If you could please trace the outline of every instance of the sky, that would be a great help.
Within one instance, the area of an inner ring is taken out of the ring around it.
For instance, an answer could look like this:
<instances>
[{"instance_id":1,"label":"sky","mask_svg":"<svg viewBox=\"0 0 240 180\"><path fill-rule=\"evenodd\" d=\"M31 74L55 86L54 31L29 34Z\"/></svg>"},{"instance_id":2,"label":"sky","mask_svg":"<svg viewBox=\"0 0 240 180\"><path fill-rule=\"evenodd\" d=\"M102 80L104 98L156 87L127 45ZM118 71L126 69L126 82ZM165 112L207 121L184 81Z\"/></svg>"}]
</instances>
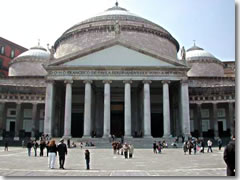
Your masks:
<instances>
[{"instance_id":1,"label":"sky","mask_svg":"<svg viewBox=\"0 0 240 180\"><path fill-rule=\"evenodd\" d=\"M118 0L119 6L125 8L135 14L151 21L161 26L169 32L179 43L181 48L183 46L187 49L193 46L193 40L195 40L197 46L201 47L223 61L235 60L235 0ZM0 36L24 47L29 48L37 45L39 39L42 46L47 47L47 44L53 45L55 42L66 30L79 22L98 14L115 5L116 0L37 0L2 0L0 15L1 19Z\"/></svg>"}]
</instances>

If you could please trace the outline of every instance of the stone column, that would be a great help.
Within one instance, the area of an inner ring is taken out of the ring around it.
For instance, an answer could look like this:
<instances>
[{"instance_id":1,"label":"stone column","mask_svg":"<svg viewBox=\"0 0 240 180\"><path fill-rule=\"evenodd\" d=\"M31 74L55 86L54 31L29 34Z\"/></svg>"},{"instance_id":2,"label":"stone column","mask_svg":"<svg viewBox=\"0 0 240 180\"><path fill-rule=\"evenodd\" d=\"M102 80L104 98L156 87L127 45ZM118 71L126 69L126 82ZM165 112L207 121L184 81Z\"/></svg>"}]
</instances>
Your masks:
<instances>
[{"instance_id":1,"label":"stone column","mask_svg":"<svg viewBox=\"0 0 240 180\"><path fill-rule=\"evenodd\" d=\"M132 130L131 125L131 85L132 81L124 81L125 85L124 102L124 124L125 128L124 129L125 133L125 137L132 137L131 128Z\"/></svg>"},{"instance_id":2,"label":"stone column","mask_svg":"<svg viewBox=\"0 0 240 180\"><path fill-rule=\"evenodd\" d=\"M188 137L191 136L190 131L190 123L189 100L188 84L187 80L182 80L181 83L181 112L182 118L181 116L182 122L182 133L186 136L184 137Z\"/></svg>"},{"instance_id":3,"label":"stone column","mask_svg":"<svg viewBox=\"0 0 240 180\"><path fill-rule=\"evenodd\" d=\"M170 111L169 94L169 85L170 81L162 81L163 87L163 110L164 126L164 132L163 137L170 137L171 134L170 129Z\"/></svg>"},{"instance_id":4,"label":"stone column","mask_svg":"<svg viewBox=\"0 0 240 180\"><path fill-rule=\"evenodd\" d=\"M229 115L228 119L230 127L229 126L231 134L232 136L233 132L233 114L234 116L233 102L229 102L228 105L228 117Z\"/></svg>"},{"instance_id":5,"label":"stone column","mask_svg":"<svg viewBox=\"0 0 240 180\"><path fill-rule=\"evenodd\" d=\"M217 103L215 102L213 102L213 121L214 133L214 137L218 137L219 136L218 131L218 125L217 110Z\"/></svg>"},{"instance_id":6,"label":"stone column","mask_svg":"<svg viewBox=\"0 0 240 180\"><path fill-rule=\"evenodd\" d=\"M151 111L150 94L150 85L151 81L143 81L144 85L144 138L149 138L153 137L151 135Z\"/></svg>"},{"instance_id":7,"label":"stone column","mask_svg":"<svg viewBox=\"0 0 240 180\"><path fill-rule=\"evenodd\" d=\"M37 124L37 103L33 103L32 110L32 128L31 137L35 137L36 136L36 132L37 128L36 130Z\"/></svg>"},{"instance_id":8,"label":"stone column","mask_svg":"<svg viewBox=\"0 0 240 180\"><path fill-rule=\"evenodd\" d=\"M16 105L16 115L15 130L15 135L14 140L19 140L19 132L22 127L21 127L22 125L21 120L22 122L21 118L22 118L21 114L22 114L21 110L22 112L22 107L21 107L22 105L19 101Z\"/></svg>"},{"instance_id":9,"label":"stone column","mask_svg":"<svg viewBox=\"0 0 240 180\"><path fill-rule=\"evenodd\" d=\"M85 82L84 80L85 86L85 93L84 110L84 130L83 137L86 138L90 138L91 136L92 121L91 116L91 107L92 95L91 97L92 93L92 89L91 85L92 81L90 80L86 80Z\"/></svg>"},{"instance_id":10,"label":"stone column","mask_svg":"<svg viewBox=\"0 0 240 180\"><path fill-rule=\"evenodd\" d=\"M0 103L0 141L3 135L3 131L6 130L6 104L7 103L4 102Z\"/></svg>"},{"instance_id":11,"label":"stone column","mask_svg":"<svg viewBox=\"0 0 240 180\"><path fill-rule=\"evenodd\" d=\"M53 105L54 89L54 81L47 81L46 93L45 98L45 109L44 126L44 132L45 136L47 133L50 138L52 135L52 131L53 115Z\"/></svg>"},{"instance_id":12,"label":"stone column","mask_svg":"<svg viewBox=\"0 0 240 180\"><path fill-rule=\"evenodd\" d=\"M64 138L71 138L71 124L72 108L72 85L73 81L71 80L67 80L63 82L66 84L65 104L65 108L64 125Z\"/></svg>"},{"instance_id":13,"label":"stone column","mask_svg":"<svg viewBox=\"0 0 240 180\"><path fill-rule=\"evenodd\" d=\"M111 98L110 89L110 83L113 81L103 81L104 85L104 132L103 137L107 138L109 136L110 132L110 128L111 112L111 103L110 96Z\"/></svg>"},{"instance_id":14,"label":"stone column","mask_svg":"<svg viewBox=\"0 0 240 180\"><path fill-rule=\"evenodd\" d=\"M201 103L197 103L196 105L197 113L196 112L197 119L196 117L197 122L197 126L198 128L197 129L199 133L199 136L202 137L203 136L202 131L202 124L201 109Z\"/></svg>"}]
</instances>

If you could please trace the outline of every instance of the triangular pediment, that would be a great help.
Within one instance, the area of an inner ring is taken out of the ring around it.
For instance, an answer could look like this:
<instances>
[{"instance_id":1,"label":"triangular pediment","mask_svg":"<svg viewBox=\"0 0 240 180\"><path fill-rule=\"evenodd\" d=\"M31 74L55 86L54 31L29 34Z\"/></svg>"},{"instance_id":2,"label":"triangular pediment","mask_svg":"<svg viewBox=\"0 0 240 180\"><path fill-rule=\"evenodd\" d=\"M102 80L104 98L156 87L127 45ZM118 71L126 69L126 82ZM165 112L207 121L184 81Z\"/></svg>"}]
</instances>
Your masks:
<instances>
[{"instance_id":1,"label":"triangular pediment","mask_svg":"<svg viewBox=\"0 0 240 180\"><path fill-rule=\"evenodd\" d=\"M164 66L173 67L174 65L165 62L147 55L138 52L119 45L115 45L113 46L93 53L62 64L64 67L64 65L69 66Z\"/></svg>"},{"instance_id":2,"label":"triangular pediment","mask_svg":"<svg viewBox=\"0 0 240 180\"><path fill-rule=\"evenodd\" d=\"M52 61L48 66L65 66L69 67L94 66L99 66L103 67L108 66L115 67L113 66L130 67L174 67L185 66L184 64L176 62L177 61L170 58L161 57L152 53L132 46L118 41L111 41L106 43L97 45L98 46L83 50L74 54Z\"/></svg>"}]
</instances>

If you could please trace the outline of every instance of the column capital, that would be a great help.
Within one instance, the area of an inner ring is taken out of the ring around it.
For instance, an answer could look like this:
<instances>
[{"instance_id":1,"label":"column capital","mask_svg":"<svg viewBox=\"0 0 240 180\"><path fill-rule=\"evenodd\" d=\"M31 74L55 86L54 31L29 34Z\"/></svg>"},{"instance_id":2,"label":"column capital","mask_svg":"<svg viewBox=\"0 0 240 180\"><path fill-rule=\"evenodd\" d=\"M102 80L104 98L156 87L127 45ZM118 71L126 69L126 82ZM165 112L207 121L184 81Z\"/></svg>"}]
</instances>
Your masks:
<instances>
[{"instance_id":1,"label":"column capital","mask_svg":"<svg viewBox=\"0 0 240 180\"><path fill-rule=\"evenodd\" d=\"M32 102L32 105L38 105L38 102Z\"/></svg>"},{"instance_id":2,"label":"column capital","mask_svg":"<svg viewBox=\"0 0 240 180\"><path fill-rule=\"evenodd\" d=\"M111 84L113 82L110 80L103 80L103 83L106 84L106 83Z\"/></svg>"},{"instance_id":3,"label":"column capital","mask_svg":"<svg viewBox=\"0 0 240 180\"><path fill-rule=\"evenodd\" d=\"M21 105L23 103L19 101L15 103L18 105Z\"/></svg>"},{"instance_id":4,"label":"column capital","mask_svg":"<svg viewBox=\"0 0 240 180\"><path fill-rule=\"evenodd\" d=\"M124 80L123 82L124 84L128 83L131 84L132 82L132 80Z\"/></svg>"},{"instance_id":5,"label":"column capital","mask_svg":"<svg viewBox=\"0 0 240 180\"><path fill-rule=\"evenodd\" d=\"M64 80L64 83L67 84L72 84L73 82L73 80Z\"/></svg>"},{"instance_id":6,"label":"column capital","mask_svg":"<svg viewBox=\"0 0 240 180\"><path fill-rule=\"evenodd\" d=\"M153 82L150 80L143 80L143 82L142 80L143 84L151 84Z\"/></svg>"},{"instance_id":7,"label":"column capital","mask_svg":"<svg viewBox=\"0 0 240 180\"><path fill-rule=\"evenodd\" d=\"M54 84L56 82L54 80L46 79L45 81L46 83L50 83Z\"/></svg>"},{"instance_id":8,"label":"column capital","mask_svg":"<svg viewBox=\"0 0 240 180\"><path fill-rule=\"evenodd\" d=\"M170 84L172 82L169 80L162 80L161 83L164 84Z\"/></svg>"},{"instance_id":9,"label":"column capital","mask_svg":"<svg viewBox=\"0 0 240 180\"><path fill-rule=\"evenodd\" d=\"M183 84L188 84L188 79L184 79L180 80L180 83Z\"/></svg>"},{"instance_id":10,"label":"column capital","mask_svg":"<svg viewBox=\"0 0 240 180\"><path fill-rule=\"evenodd\" d=\"M88 83L92 84L94 82L91 80L84 80L83 82L84 84Z\"/></svg>"}]
</instances>

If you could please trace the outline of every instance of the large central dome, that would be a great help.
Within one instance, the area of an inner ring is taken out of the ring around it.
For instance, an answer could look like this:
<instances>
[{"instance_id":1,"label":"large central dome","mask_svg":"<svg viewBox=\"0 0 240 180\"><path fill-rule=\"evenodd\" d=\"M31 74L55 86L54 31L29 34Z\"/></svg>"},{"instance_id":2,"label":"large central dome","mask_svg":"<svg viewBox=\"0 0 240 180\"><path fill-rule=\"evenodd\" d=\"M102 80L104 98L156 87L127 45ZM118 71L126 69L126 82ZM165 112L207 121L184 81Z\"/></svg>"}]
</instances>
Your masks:
<instances>
[{"instance_id":1,"label":"large central dome","mask_svg":"<svg viewBox=\"0 0 240 180\"><path fill-rule=\"evenodd\" d=\"M74 53L93 46L116 38L116 26L120 27L119 28L119 33L118 38L123 41L129 44L134 46L151 52L164 57L168 57L172 59L177 59L177 52L179 49L179 45L177 41L172 37L170 33L160 26L150 21L136 15L123 8L119 7L117 3L115 7L110 8L103 12L93 17L83 21L73 26L64 32L60 38L55 42L54 46L56 50L55 58L58 58Z\"/></svg>"}]
</instances>

